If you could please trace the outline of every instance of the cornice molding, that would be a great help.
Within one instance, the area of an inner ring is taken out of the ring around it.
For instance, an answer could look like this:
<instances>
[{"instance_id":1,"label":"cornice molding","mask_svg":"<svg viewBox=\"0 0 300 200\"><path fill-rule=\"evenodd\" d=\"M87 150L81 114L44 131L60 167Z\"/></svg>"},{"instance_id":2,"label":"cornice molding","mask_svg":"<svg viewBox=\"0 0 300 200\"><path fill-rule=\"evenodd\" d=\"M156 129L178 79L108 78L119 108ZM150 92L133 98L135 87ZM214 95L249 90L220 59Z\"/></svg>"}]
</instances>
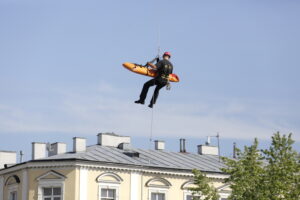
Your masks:
<instances>
[{"instance_id":1,"label":"cornice molding","mask_svg":"<svg viewBox=\"0 0 300 200\"><path fill-rule=\"evenodd\" d=\"M11 173L25 169L39 169L46 168L44 169L63 168L78 169L97 170L101 169L106 170L110 170L128 172L133 172L165 175L189 177L193 177L192 172L182 170L163 168L154 168L142 166L133 166L117 164L109 163L97 163L90 161L70 161L56 162L50 161L48 162L44 161L42 162L29 162L11 167L11 168L1 170L0 175ZM222 180L229 177L228 175L219 173L205 172L205 173L209 178Z\"/></svg>"}]
</instances>

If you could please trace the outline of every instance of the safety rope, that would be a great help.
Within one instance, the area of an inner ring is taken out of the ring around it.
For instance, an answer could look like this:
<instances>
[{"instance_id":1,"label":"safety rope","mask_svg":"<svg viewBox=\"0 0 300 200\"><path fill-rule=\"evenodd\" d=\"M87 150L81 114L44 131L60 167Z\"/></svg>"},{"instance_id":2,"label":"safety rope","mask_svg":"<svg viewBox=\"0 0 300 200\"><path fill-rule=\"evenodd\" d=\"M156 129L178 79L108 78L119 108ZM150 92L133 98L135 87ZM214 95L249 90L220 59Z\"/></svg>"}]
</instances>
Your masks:
<instances>
[{"instance_id":1,"label":"safety rope","mask_svg":"<svg viewBox=\"0 0 300 200\"><path fill-rule=\"evenodd\" d=\"M151 117L150 130L149 145L149 149L151 149L153 133L153 123L154 119L153 121L154 117L154 105L151 110L152 110L151 113ZM158 25L158 45L157 43L158 47L158 59L160 56L160 49L161 51L160 46L160 25ZM154 94L151 101L152 103L154 99Z\"/></svg>"},{"instance_id":2,"label":"safety rope","mask_svg":"<svg viewBox=\"0 0 300 200\"><path fill-rule=\"evenodd\" d=\"M161 35L160 30L160 25L158 25L158 58L160 55L160 49L161 51L160 46L160 36L161 38L160 33Z\"/></svg>"},{"instance_id":3,"label":"safety rope","mask_svg":"<svg viewBox=\"0 0 300 200\"><path fill-rule=\"evenodd\" d=\"M151 147L153 139L152 140L153 134L153 125L154 111L154 107L150 110L153 110L151 112L151 116L150 131L149 145L149 149L151 149Z\"/></svg>"}]
</instances>

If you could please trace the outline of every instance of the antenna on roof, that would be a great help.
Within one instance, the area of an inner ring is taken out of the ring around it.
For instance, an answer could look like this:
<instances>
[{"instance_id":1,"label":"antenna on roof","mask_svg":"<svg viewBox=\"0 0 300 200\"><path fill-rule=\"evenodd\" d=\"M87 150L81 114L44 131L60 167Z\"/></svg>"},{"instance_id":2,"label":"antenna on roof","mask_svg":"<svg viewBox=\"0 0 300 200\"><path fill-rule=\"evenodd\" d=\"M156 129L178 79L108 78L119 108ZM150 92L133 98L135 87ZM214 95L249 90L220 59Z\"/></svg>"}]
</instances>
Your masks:
<instances>
[{"instance_id":1,"label":"antenna on roof","mask_svg":"<svg viewBox=\"0 0 300 200\"><path fill-rule=\"evenodd\" d=\"M207 136L207 140L206 145L210 145L211 141L211 137L216 137L217 139L218 147L218 151L219 163L221 161L220 158L221 157L220 154L221 154L220 151L220 136L218 131L217 134L218 135L212 136Z\"/></svg>"},{"instance_id":2,"label":"antenna on roof","mask_svg":"<svg viewBox=\"0 0 300 200\"><path fill-rule=\"evenodd\" d=\"M233 145L233 157L235 160L236 156L236 142L234 142Z\"/></svg>"},{"instance_id":3,"label":"antenna on roof","mask_svg":"<svg viewBox=\"0 0 300 200\"><path fill-rule=\"evenodd\" d=\"M218 149L219 159L219 163L220 161L220 136L218 131L217 133L217 137L216 135L218 142Z\"/></svg>"},{"instance_id":4,"label":"antenna on roof","mask_svg":"<svg viewBox=\"0 0 300 200\"><path fill-rule=\"evenodd\" d=\"M20 152L20 163L22 163L23 158L24 154L22 150Z\"/></svg>"}]
</instances>

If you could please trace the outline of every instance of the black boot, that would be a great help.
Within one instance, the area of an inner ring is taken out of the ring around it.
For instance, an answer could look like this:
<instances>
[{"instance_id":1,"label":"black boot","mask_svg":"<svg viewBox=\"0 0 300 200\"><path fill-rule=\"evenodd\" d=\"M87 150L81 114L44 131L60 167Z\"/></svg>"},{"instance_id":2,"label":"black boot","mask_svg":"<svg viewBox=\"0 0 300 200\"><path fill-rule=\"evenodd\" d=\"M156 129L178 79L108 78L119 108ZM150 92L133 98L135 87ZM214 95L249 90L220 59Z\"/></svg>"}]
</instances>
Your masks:
<instances>
[{"instance_id":1,"label":"black boot","mask_svg":"<svg viewBox=\"0 0 300 200\"><path fill-rule=\"evenodd\" d=\"M135 103L140 104L144 104L145 102L141 100L137 100L136 102L135 100Z\"/></svg>"},{"instance_id":2,"label":"black boot","mask_svg":"<svg viewBox=\"0 0 300 200\"><path fill-rule=\"evenodd\" d=\"M148 106L149 108L153 108L153 104L151 102Z\"/></svg>"}]
</instances>

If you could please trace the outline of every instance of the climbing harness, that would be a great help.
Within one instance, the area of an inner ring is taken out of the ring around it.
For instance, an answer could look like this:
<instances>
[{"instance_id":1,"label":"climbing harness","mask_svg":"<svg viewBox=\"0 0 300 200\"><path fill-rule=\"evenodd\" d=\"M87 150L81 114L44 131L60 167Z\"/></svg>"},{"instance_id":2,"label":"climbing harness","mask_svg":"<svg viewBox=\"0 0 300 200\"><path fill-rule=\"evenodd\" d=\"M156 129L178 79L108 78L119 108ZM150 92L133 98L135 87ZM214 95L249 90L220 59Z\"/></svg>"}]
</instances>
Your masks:
<instances>
[{"instance_id":1,"label":"climbing harness","mask_svg":"<svg viewBox=\"0 0 300 200\"><path fill-rule=\"evenodd\" d=\"M169 90L167 91L171 90L171 85L169 81L168 82L166 86L166 90Z\"/></svg>"}]
</instances>

